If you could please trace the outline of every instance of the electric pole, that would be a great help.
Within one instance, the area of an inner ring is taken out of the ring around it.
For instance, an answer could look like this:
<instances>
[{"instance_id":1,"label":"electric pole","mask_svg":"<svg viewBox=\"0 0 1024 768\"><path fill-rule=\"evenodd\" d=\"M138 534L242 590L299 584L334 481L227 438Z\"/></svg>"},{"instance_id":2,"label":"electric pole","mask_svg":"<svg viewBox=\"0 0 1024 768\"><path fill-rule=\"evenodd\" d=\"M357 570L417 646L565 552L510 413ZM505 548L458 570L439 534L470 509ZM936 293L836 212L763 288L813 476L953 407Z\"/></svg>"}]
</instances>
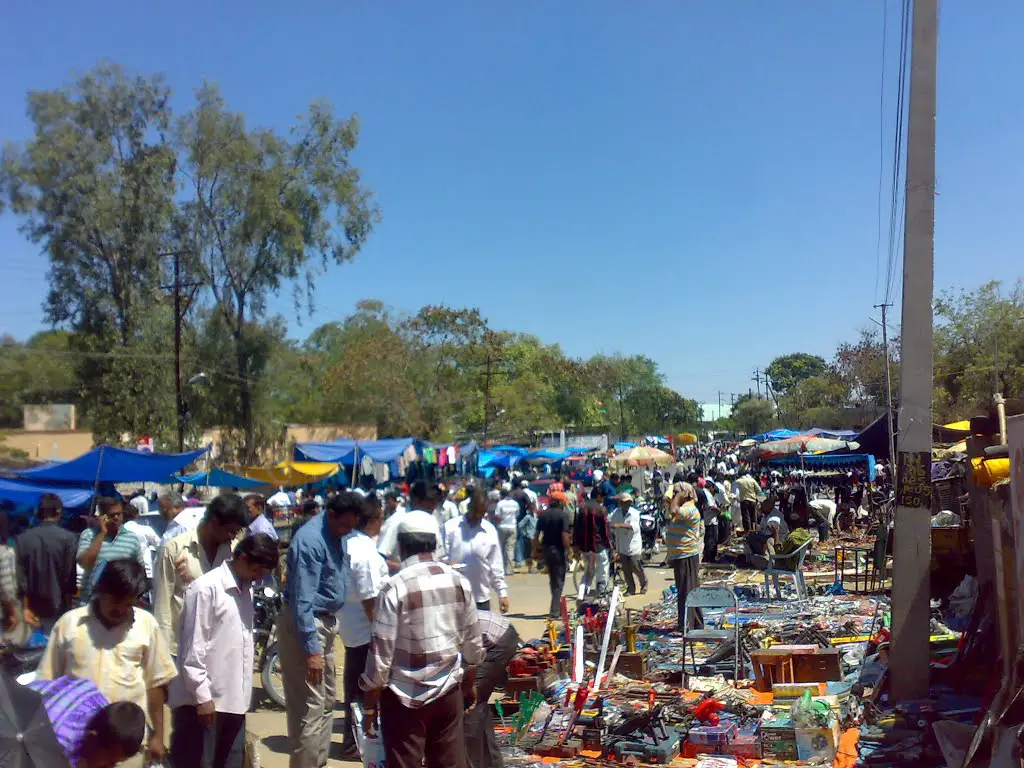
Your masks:
<instances>
[{"instance_id":1,"label":"electric pole","mask_svg":"<svg viewBox=\"0 0 1024 768\"><path fill-rule=\"evenodd\" d=\"M493 356L493 350L490 344L487 343L486 358L482 365L484 368L484 394L485 398L484 409L483 443L486 443L489 433L491 404L490 403L491 381L492 377L499 376L511 376L512 372L508 370L494 367L495 363L504 363L505 361L499 357Z\"/></svg>"},{"instance_id":2,"label":"electric pole","mask_svg":"<svg viewBox=\"0 0 1024 768\"><path fill-rule=\"evenodd\" d=\"M760 400L761 393L760 384L761 380L760 375L760 370L755 368L755 376L751 378L756 381L757 387L757 391L758 397Z\"/></svg>"},{"instance_id":3,"label":"electric pole","mask_svg":"<svg viewBox=\"0 0 1024 768\"><path fill-rule=\"evenodd\" d=\"M891 700L900 701L926 697L929 689L929 576L930 554L931 405L933 382L933 333L935 165L938 0L914 0L913 9L906 162L905 211L899 425L896 528L894 535L892 609Z\"/></svg>"},{"instance_id":4,"label":"electric pole","mask_svg":"<svg viewBox=\"0 0 1024 768\"><path fill-rule=\"evenodd\" d=\"M887 333L887 308L892 306L891 302L874 305L876 309L881 309L882 320L881 325L882 329L885 364L886 395L887 409L890 461L895 466L896 451L895 446L895 433L893 419L893 410L891 376L890 356Z\"/></svg>"},{"instance_id":5,"label":"electric pole","mask_svg":"<svg viewBox=\"0 0 1024 768\"><path fill-rule=\"evenodd\" d=\"M184 318L192 304L198 290L204 284L200 281L183 282L181 257L190 252L185 249L157 254L162 257L171 256L173 260L172 265L173 283L161 286L162 290L171 291L174 315L174 356L175 378L175 396L177 447L179 453L184 452L185 421L187 420L182 372L182 335Z\"/></svg>"}]
</instances>

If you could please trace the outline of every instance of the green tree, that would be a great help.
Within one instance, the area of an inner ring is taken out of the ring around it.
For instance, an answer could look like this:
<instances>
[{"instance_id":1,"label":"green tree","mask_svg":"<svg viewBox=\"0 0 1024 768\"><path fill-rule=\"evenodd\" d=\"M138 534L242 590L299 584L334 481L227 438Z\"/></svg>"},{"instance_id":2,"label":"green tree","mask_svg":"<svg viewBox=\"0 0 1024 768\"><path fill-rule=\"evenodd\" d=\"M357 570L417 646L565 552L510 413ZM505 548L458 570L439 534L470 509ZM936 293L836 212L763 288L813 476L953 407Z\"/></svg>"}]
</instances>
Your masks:
<instances>
[{"instance_id":1,"label":"green tree","mask_svg":"<svg viewBox=\"0 0 1024 768\"><path fill-rule=\"evenodd\" d=\"M72 334L65 331L43 331L34 335L23 344L8 336L0 337L0 427L21 428L23 420L23 406L33 404L78 403L82 383L77 378L71 345Z\"/></svg>"},{"instance_id":2,"label":"green tree","mask_svg":"<svg viewBox=\"0 0 1024 768\"><path fill-rule=\"evenodd\" d=\"M237 402L227 414L231 425L244 432L243 457L252 459L257 448L253 390L255 354L261 346L246 336L266 313L267 299L289 282L296 284L296 305L304 299L311 308L315 279L328 264L341 264L354 258L380 215L351 158L358 141L358 119L338 119L327 104L315 103L289 138L270 130L247 128L243 115L229 111L217 88L206 84L196 92L196 106L176 124L180 172L186 181L182 211L183 237L197 261L198 273L211 289L219 312L232 340L231 356L238 385Z\"/></svg>"},{"instance_id":3,"label":"green tree","mask_svg":"<svg viewBox=\"0 0 1024 768\"><path fill-rule=\"evenodd\" d=\"M28 96L28 114L34 136L20 145L7 145L0 157L0 196L21 221L21 232L41 247L49 262L49 291L45 306L48 321L75 330L74 347L83 394L82 406L99 438L119 441L124 433L158 433L165 428L168 414L153 408L153 395L165 389L169 369L154 362L154 293L162 278L161 252L167 240L174 207L174 152L167 137L171 119L169 91L160 78L131 77L115 64L101 64L71 85L56 90L31 92Z\"/></svg>"},{"instance_id":4,"label":"green tree","mask_svg":"<svg viewBox=\"0 0 1024 768\"><path fill-rule=\"evenodd\" d=\"M832 370L822 374L801 380L795 385L779 401L780 417L785 424L791 428L801 429L816 426L828 427L842 424L842 411L848 399L848 389L840 376Z\"/></svg>"},{"instance_id":5,"label":"green tree","mask_svg":"<svg viewBox=\"0 0 1024 768\"><path fill-rule=\"evenodd\" d=\"M1000 282L989 282L970 292L942 292L936 300L934 405L936 418L943 420L964 418L977 409L991 405L996 388L1005 396L1021 396L1024 391L1024 281L1018 280L1006 297L1002 296Z\"/></svg>"},{"instance_id":6,"label":"green tree","mask_svg":"<svg viewBox=\"0 0 1024 768\"><path fill-rule=\"evenodd\" d=\"M755 398L746 400L734 407L732 412L731 419L739 431L745 434L756 434L769 428L773 425L775 418L775 406L767 400Z\"/></svg>"},{"instance_id":7,"label":"green tree","mask_svg":"<svg viewBox=\"0 0 1024 768\"><path fill-rule=\"evenodd\" d=\"M837 349L832 368L843 381L849 393L850 402L862 404L867 403L885 407L887 401L885 369L886 365L886 352L879 332L874 329L861 330L857 342L840 344ZM891 372L894 407L898 402L899 366L898 357L899 341L898 337L890 340L889 364Z\"/></svg>"},{"instance_id":8,"label":"green tree","mask_svg":"<svg viewBox=\"0 0 1024 768\"><path fill-rule=\"evenodd\" d=\"M801 381L825 373L827 366L825 360L819 356L806 353L793 353L777 357L768 365L765 372L776 395L781 396L785 395L790 389Z\"/></svg>"}]
</instances>

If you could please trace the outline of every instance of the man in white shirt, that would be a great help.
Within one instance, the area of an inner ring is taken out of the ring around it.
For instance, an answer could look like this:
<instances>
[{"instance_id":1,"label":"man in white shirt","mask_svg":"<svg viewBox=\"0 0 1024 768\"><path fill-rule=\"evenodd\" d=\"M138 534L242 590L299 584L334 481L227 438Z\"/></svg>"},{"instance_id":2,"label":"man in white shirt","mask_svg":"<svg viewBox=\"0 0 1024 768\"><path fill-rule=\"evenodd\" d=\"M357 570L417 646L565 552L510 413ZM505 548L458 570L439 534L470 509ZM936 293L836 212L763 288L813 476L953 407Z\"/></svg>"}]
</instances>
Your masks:
<instances>
[{"instance_id":1,"label":"man in white shirt","mask_svg":"<svg viewBox=\"0 0 1024 768\"><path fill-rule=\"evenodd\" d=\"M631 494L623 493L618 496L618 506L609 519L610 527L612 531L617 559L622 568L627 587L627 592L630 596L636 593L634 575L640 580L641 594L647 594L647 578L641 563L642 543L640 529L640 513L633 505L634 500Z\"/></svg>"},{"instance_id":2,"label":"man in white shirt","mask_svg":"<svg viewBox=\"0 0 1024 768\"><path fill-rule=\"evenodd\" d=\"M498 533L494 526L484 519L486 511L486 496L482 490L474 489L471 493L471 502L466 515L446 525L445 529L447 558L450 565L464 564L460 572L471 585L477 610L489 610L492 591L498 595L501 614L507 613L509 607L506 584Z\"/></svg>"},{"instance_id":3,"label":"man in white shirt","mask_svg":"<svg viewBox=\"0 0 1024 768\"><path fill-rule=\"evenodd\" d=\"M501 490L501 500L497 504L491 519L493 524L497 527L501 548L504 571L507 575L514 572L515 552L518 518L520 506L507 490Z\"/></svg>"},{"instance_id":4,"label":"man in white shirt","mask_svg":"<svg viewBox=\"0 0 1024 768\"><path fill-rule=\"evenodd\" d=\"M521 488L528 498L532 509L537 510L538 495L536 492L529 488L529 482L523 478L520 483Z\"/></svg>"},{"instance_id":5,"label":"man in white shirt","mask_svg":"<svg viewBox=\"0 0 1024 768\"><path fill-rule=\"evenodd\" d=\"M157 549L160 545L160 538L156 532L151 526L139 521L141 505L134 503L139 499L145 502L141 497L137 497L128 504L123 506L123 529L135 534L142 542L144 562L143 562L147 578L151 580L153 576L153 568Z\"/></svg>"},{"instance_id":6,"label":"man in white shirt","mask_svg":"<svg viewBox=\"0 0 1024 768\"><path fill-rule=\"evenodd\" d=\"M361 760L356 745L351 706L362 699L358 681L366 665L377 597L384 583L390 577L387 563L376 547L374 539L380 532L384 512L378 504L366 503L360 511L355 529L342 539L344 604L338 615L339 635L345 648L343 687L346 713L345 732L340 760Z\"/></svg>"},{"instance_id":7,"label":"man in white shirt","mask_svg":"<svg viewBox=\"0 0 1024 768\"><path fill-rule=\"evenodd\" d=\"M265 578L278 562L277 542L265 534L253 534L235 546L234 557L201 576L187 590L180 617L178 660L179 675L170 686L168 704L172 710L173 726L170 754L174 766L203 766L207 768L243 768L245 753L245 717L252 699L253 639L253 612L252 584Z\"/></svg>"},{"instance_id":8,"label":"man in white shirt","mask_svg":"<svg viewBox=\"0 0 1024 768\"><path fill-rule=\"evenodd\" d=\"M190 507L185 507L181 512L177 514L169 524L161 537L160 544L164 545L177 536L195 529L206 514L206 506L192 506Z\"/></svg>"},{"instance_id":9,"label":"man in white shirt","mask_svg":"<svg viewBox=\"0 0 1024 768\"><path fill-rule=\"evenodd\" d=\"M398 570L400 564L397 537L399 526L401 522L409 512L399 507L392 514L381 527L377 548L381 555L387 560L392 573ZM411 486L409 499L411 510L425 511L433 516L434 510L437 506L437 487L424 481L417 481ZM442 540L440 525L436 533L438 552L443 552L444 544Z\"/></svg>"}]
</instances>

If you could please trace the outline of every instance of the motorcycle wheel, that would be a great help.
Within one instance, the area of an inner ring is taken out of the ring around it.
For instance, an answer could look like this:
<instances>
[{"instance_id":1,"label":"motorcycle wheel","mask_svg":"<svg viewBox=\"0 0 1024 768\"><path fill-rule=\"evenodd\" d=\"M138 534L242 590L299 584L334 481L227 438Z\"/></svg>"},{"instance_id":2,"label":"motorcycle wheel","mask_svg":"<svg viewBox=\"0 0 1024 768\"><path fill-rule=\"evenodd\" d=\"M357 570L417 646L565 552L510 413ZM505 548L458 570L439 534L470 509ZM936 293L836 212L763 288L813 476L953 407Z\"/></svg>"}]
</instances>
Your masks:
<instances>
[{"instance_id":1,"label":"motorcycle wheel","mask_svg":"<svg viewBox=\"0 0 1024 768\"><path fill-rule=\"evenodd\" d=\"M278 647L276 642L265 650L261 672L261 681L263 689L266 694L273 703L282 708L286 706Z\"/></svg>"}]
</instances>

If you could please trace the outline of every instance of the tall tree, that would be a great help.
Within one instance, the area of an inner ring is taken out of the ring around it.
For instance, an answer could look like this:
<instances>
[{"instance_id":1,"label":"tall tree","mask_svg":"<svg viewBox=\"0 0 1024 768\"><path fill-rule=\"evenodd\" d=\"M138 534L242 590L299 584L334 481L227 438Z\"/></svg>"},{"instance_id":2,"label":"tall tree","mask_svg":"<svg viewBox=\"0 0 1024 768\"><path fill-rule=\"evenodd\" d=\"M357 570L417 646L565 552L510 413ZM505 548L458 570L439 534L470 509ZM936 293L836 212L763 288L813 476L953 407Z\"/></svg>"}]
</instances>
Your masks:
<instances>
[{"instance_id":1,"label":"tall tree","mask_svg":"<svg viewBox=\"0 0 1024 768\"><path fill-rule=\"evenodd\" d=\"M22 145L7 145L0 158L0 195L22 221L21 232L41 247L49 261L49 291L44 308L49 322L73 329L85 409L101 439L120 440L122 433L160 432L173 415L152 407L151 396L167 387L168 371L152 358L153 308L162 273L161 252L167 241L174 205L175 154L168 138L171 119L168 89L159 77L130 76L114 64L101 64L76 82L58 90L30 92L27 110L34 136Z\"/></svg>"},{"instance_id":2,"label":"tall tree","mask_svg":"<svg viewBox=\"0 0 1024 768\"><path fill-rule=\"evenodd\" d=\"M745 400L734 408L731 415L731 419L742 433L751 434L760 432L772 426L775 416L775 408L768 400L757 398Z\"/></svg>"},{"instance_id":3,"label":"tall tree","mask_svg":"<svg viewBox=\"0 0 1024 768\"><path fill-rule=\"evenodd\" d=\"M196 106L176 126L187 201L183 206L185 228L202 277L214 294L216 308L233 340L234 372L238 382L238 404L231 421L244 432L244 458L253 458L256 449L252 383L254 358L247 333L266 312L268 298L293 280L297 307L304 299L311 308L315 278L329 264L350 261L364 243L380 214L350 157L358 142L358 119L336 117L328 104L314 103L289 138L269 130L248 128L242 114L230 112L217 88L207 84L196 92Z\"/></svg>"},{"instance_id":4,"label":"tall tree","mask_svg":"<svg viewBox=\"0 0 1024 768\"><path fill-rule=\"evenodd\" d=\"M801 381L824 373L827 367L825 360L819 356L806 353L793 353L777 357L769 364L765 371L777 396L785 395L790 389Z\"/></svg>"}]
</instances>

